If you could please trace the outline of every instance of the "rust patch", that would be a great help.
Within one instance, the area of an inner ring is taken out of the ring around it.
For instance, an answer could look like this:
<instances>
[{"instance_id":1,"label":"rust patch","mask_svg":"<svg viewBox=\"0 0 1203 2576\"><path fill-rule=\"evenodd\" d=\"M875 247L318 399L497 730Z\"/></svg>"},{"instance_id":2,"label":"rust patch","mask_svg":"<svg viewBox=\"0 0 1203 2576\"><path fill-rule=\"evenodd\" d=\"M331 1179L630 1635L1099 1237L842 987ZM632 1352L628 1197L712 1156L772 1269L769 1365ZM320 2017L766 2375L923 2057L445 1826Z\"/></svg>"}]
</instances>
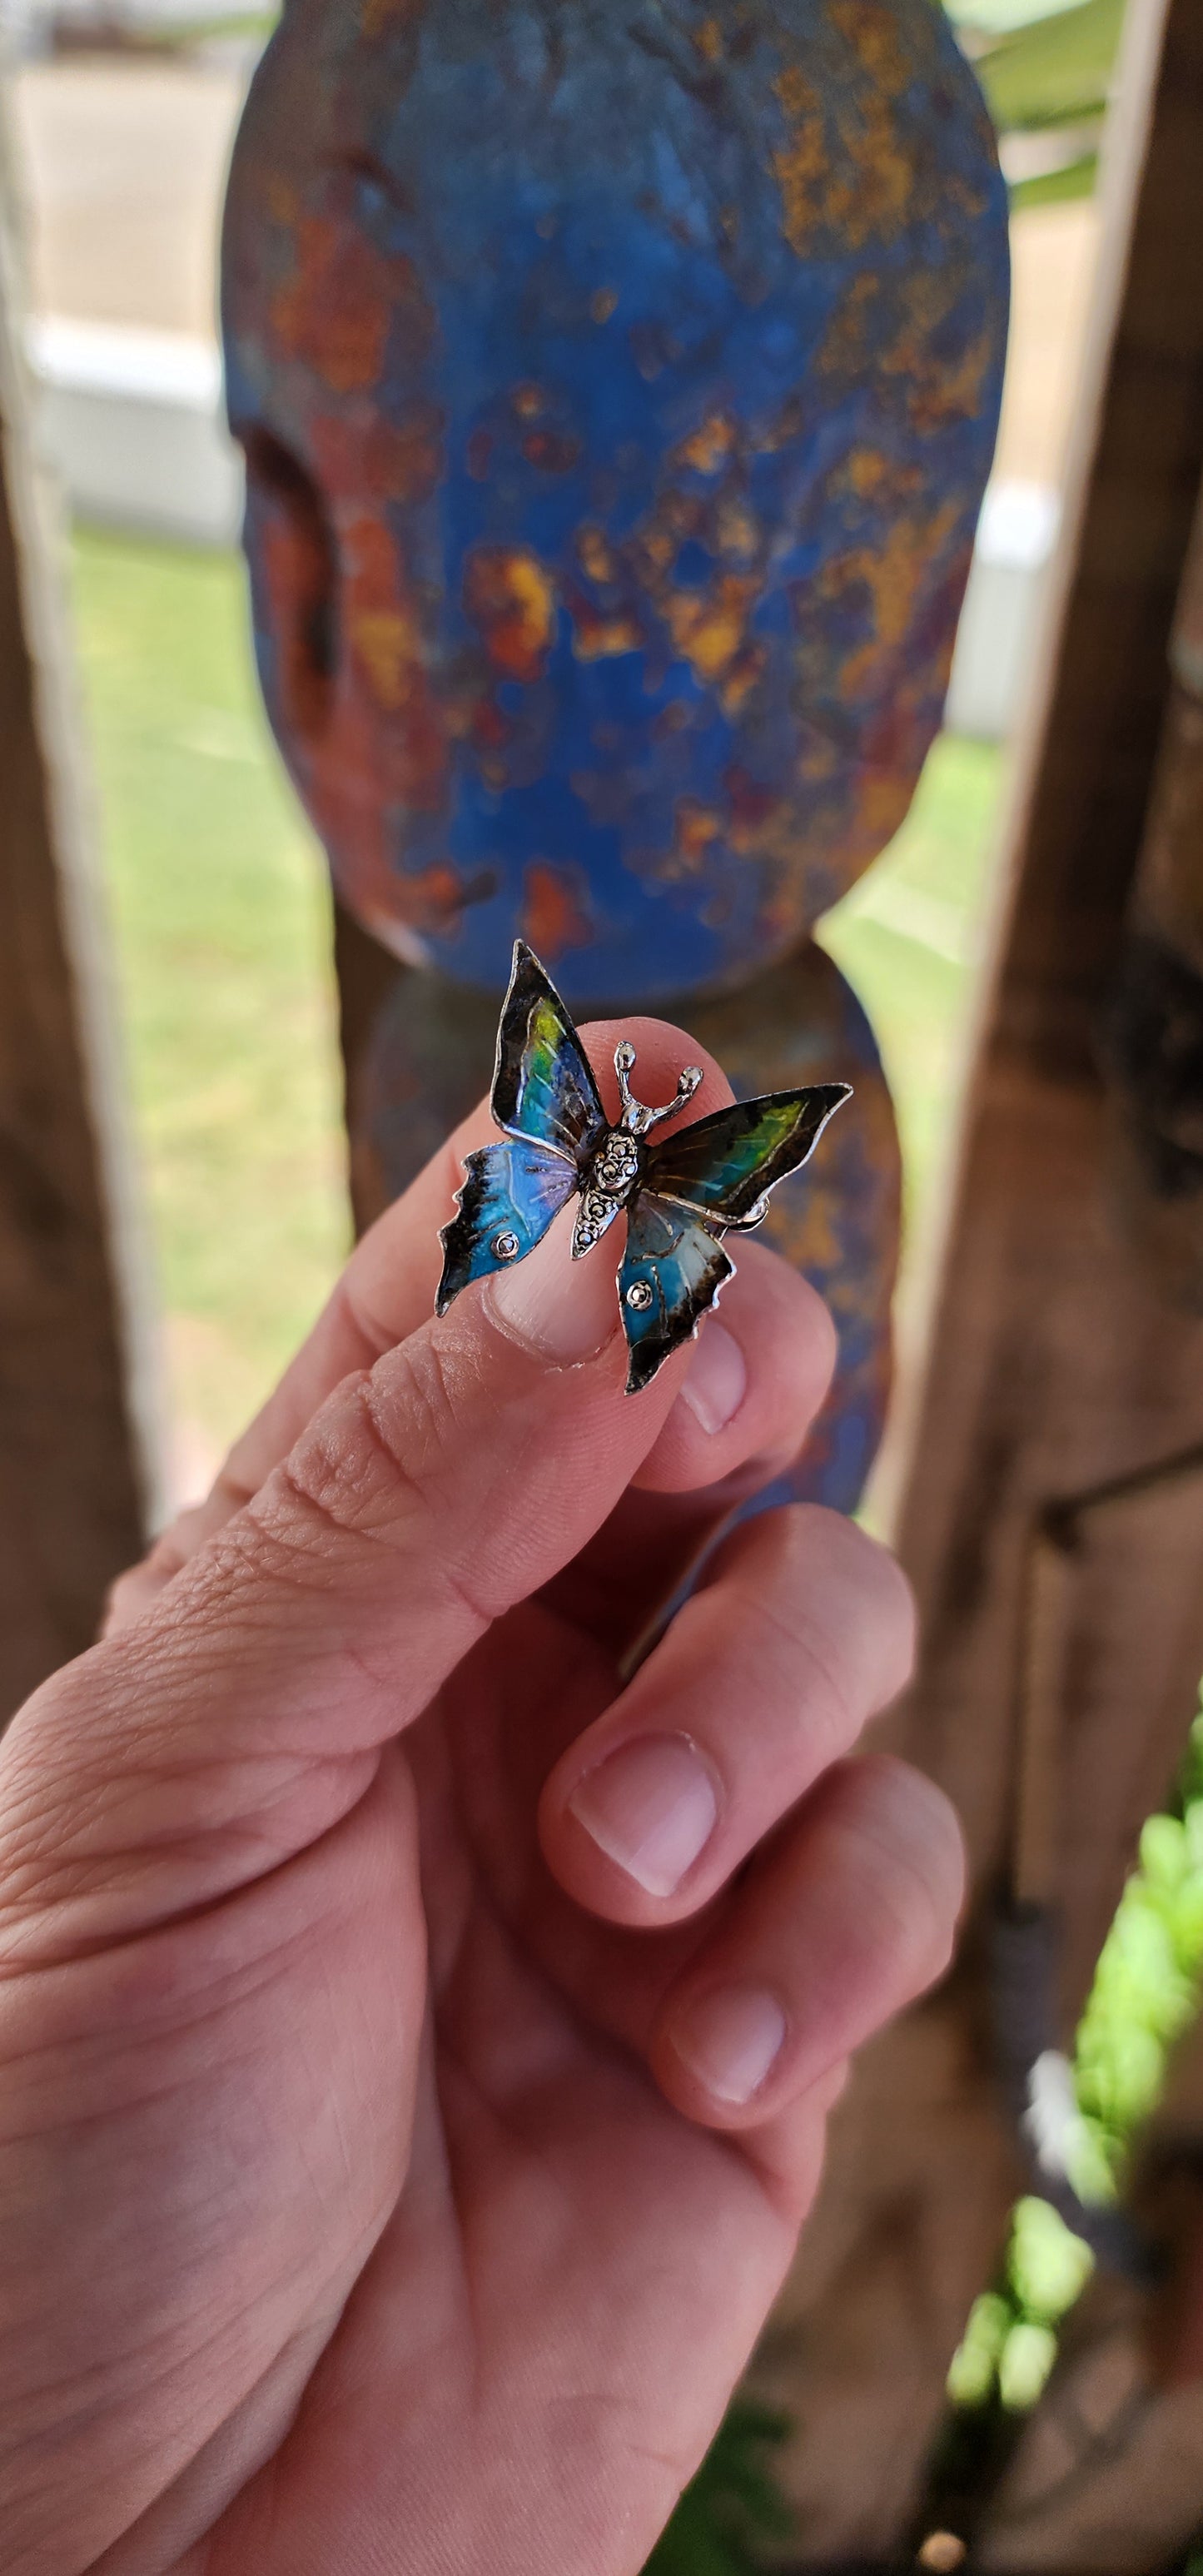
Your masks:
<instances>
[{"instance_id":1,"label":"rust patch","mask_svg":"<svg viewBox=\"0 0 1203 2576\"><path fill-rule=\"evenodd\" d=\"M470 553L465 566L464 601L466 612L481 634L489 660L503 675L529 684L542 677L556 631L556 590L551 576L533 552L519 548L479 546Z\"/></svg>"},{"instance_id":2,"label":"rust patch","mask_svg":"<svg viewBox=\"0 0 1203 2576\"><path fill-rule=\"evenodd\" d=\"M543 958L554 962L566 948L587 946L594 933L584 880L579 869L535 860L525 868L522 933Z\"/></svg>"},{"instance_id":3,"label":"rust patch","mask_svg":"<svg viewBox=\"0 0 1203 2576\"><path fill-rule=\"evenodd\" d=\"M683 468L708 476L715 475L733 454L737 441L735 425L726 414L715 413L708 416L698 428L680 443L671 461L678 469Z\"/></svg>"}]
</instances>

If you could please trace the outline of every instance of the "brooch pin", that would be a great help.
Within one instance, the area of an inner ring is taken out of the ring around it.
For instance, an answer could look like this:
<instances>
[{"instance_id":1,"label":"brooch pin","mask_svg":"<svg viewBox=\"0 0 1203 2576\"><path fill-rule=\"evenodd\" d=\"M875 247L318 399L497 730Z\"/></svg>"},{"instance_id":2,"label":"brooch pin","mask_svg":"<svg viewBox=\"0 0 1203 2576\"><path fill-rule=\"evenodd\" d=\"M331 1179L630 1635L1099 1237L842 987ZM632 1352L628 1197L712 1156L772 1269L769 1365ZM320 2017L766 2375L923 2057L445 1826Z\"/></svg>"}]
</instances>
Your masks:
<instances>
[{"instance_id":1,"label":"brooch pin","mask_svg":"<svg viewBox=\"0 0 1203 2576\"><path fill-rule=\"evenodd\" d=\"M627 1393L640 1392L675 1348L692 1336L735 1268L720 1239L727 1229L750 1231L766 1217L769 1190L807 1160L825 1123L851 1092L843 1082L775 1093L723 1108L651 1146L649 1131L684 1107L704 1077L695 1065L682 1069L673 1100L658 1109L643 1105L629 1090L636 1050L625 1039L614 1052L622 1105L619 1123L611 1126L571 1018L534 953L519 939L499 1027L491 1109L505 1139L468 1155L454 1219L440 1232L445 1261L435 1305L440 1317L469 1282L510 1266L532 1251L575 1192L579 1197L571 1251L575 1259L592 1250L622 1211L626 1215L626 1240L617 1293L629 1354Z\"/></svg>"}]
</instances>

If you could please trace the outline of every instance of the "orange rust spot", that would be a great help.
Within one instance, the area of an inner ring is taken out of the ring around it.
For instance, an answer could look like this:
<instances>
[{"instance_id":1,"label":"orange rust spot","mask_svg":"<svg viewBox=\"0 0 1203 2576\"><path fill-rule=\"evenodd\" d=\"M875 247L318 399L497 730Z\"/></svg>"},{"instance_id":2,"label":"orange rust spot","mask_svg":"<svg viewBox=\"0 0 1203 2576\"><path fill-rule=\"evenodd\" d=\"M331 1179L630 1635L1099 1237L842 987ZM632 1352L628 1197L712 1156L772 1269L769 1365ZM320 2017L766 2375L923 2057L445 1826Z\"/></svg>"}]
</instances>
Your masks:
<instances>
[{"instance_id":1,"label":"orange rust spot","mask_svg":"<svg viewBox=\"0 0 1203 2576\"><path fill-rule=\"evenodd\" d=\"M407 323L414 348L425 347L432 333L432 317L411 262L401 255L386 260L346 222L326 216L308 216L297 226L297 265L293 276L278 291L271 306L271 328L281 353L306 361L336 393L363 392L377 385L389 334L397 320Z\"/></svg>"},{"instance_id":2,"label":"orange rust spot","mask_svg":"<svg viewBox=\"0 0 1203 2576\"><path fill-rule=\"evenodd\" d=\"M427 498L438 484L442 470L442 417L431 405L417 410L410 419L394 425L373 408L357 414L318 412L313 424L314 451L324 485L333 495L410 503Z\"/></svg>"},{"instance_id":3,"label":"orange rust spot","mask_svg":"<svg viewBox=\"0 0 1203 2576\"><path fill-rule=\"evenodd\" d=\"M617 291L610 288L602 288L594 292L590 299L589 311L594 323L600 325L605 323L615 311L619 300Z\"/></svg>"},{"instance_id":4,"label":"orange rust spot","mask_svg":"<svg viewBox=\"0 0 1203 2576\"><path fill-rule=\"evenodd\" d=\"M860 446L850 451L845 464L844 475L847 488L860 498L867 498L880 492L889 475L889 466L882 452L866 446Z\"/></svg>"},{"instance_id":5,"label":"orange rust spot","mask_svg":"<svg viewBox=\"0 0 1203 2576\"><path fill-rule=\"evenodd\" d=\"M373 695L381 706L391 711L405 705L420 641L413 619L401 613L382 609L362 612L348 621L349 640L367 671Z\"/></svg>"},{"instance_id":6,"label":"orange rust spot","mask_svg":"<svg viewBox=\"0 0 1203 2576\"><path fill-rule=\"evenodd\" d=\"M932 363L926 372L926 381L918 381L908 397L908 410L917 428L926 433L934 432L959 419L975 418L980 411L984 386L991 367L995 340L989 326L985 326L976 340L970 343L957 367L948 372Z\"/></svg>"},{"instance_id":7,"label":"orange rust spot","mask_svg":"<svg viewBox=\"0 0 1203 2576\"><path fill-rule=\"evenodd\" d=\"M642 533L639 540L639 551L647 560L647 565L653 574L667 569L675 557L678 547L678 538L674 530L652 527Z\"/></svg>"},{"instance_id":8,"label":"orange rust spot","mask_svg":"<svg viewBox=\"0 0 1203 2576\"><path fill-rule=\"evenodd\" d=\"M572 646L575 659L586 661L619 655L641 649L644 639L640 626L632 614L620 612L610 615L597 611L588 603L578 598L569 603L572 628Z\"/></svg>"},{"instance_id":9,"label":"orange rust spot","mask_svg":"<svg viewBox=\"0 0 1203 2576\"><path fill-rule=\"evenodd\" d=\"M723 836L722 816L691 798L683 797L677 801L674 811L674 851L681 873L693 873L699 868L710 845Z\"/></svg>"},{"instance_id":10,"label":"orange rust spot","mask_svg":"<svg viewBox=\"0 0 1203 2576\"><path fill-rule=\"evenodd\" d=\"M722 500L718 509L716 534L720 552L747 560L756 553L760 534L757 522L745 502L733 495Z\"/></svg>"},{"instance_id":11,"label":"orange rust spot","mask_svg":"<svg viewBox=\"0 0 1203 2576\"><path fill-rule=\"evenodd\" d=\"M698 429L679 444L673 462L677 465L708 476L715 474L731 455L736 445L736 429L729 417L717 413L708 416Z\"/></svg>"},{"instance_id":12,"label":"orange rust spot","mask_svg":"<svg viewBox=\"0 0 1203 2576\"><path fill-rule=\"evenodd\" d=\"M376 517L364 516L343 526L344 622L351 658L368 700L388 718L388 724L375 732L369 773L373 792L415 810L437 810L446 780L446 734L441 710L425 667L421 626L400 555L387 528Z\"/></svg>"},{"instance_id":13,"label":"orange rust spot","mask_svg":"<svg viewBox=\"0 0 1203 2576\"><path fill-rule=\"evenodd\" d=\"M899 19L892 7L881 5L881 0L830 0L829 13L832 23L840 30L860 65L883 96L899 97L921 68L913 48L909 51L902 41Z\"/></svg>"},{"instance_id":14,"label":"orange rust spot","mask_svg":"<svg viewBox=\"0 0 1203 2576\"><path fill-rule=\"evenodd\" d=\"M584 523L578 531L576 544L578 559L584 572L589 579L599 584L610 582L615 578L617 567L609 542L602 528L592 523Z\"/></svg>"},{"instance_id":15,"label":"orange rust spot","mask_svg":"<svg viewBox=\"0 0 1203 2576\"><path fill-rule=\"evenodd\" d=\"M580 441L551 430L537 430L528 433L522 442L522 452L527 461L539 469L550 473L563 473L571 470L578 460L580 453Z\"/></svg>"},{"instance_id":16,"label":"orange rust spot","mask_svg":"<svg viewBox=\"0 0 1203 2576\"><path fill-rule=\"evenodd\" d=\"M491 699L486 698L479 701L473 711L470 730L473 739L480 748L496 752L510 738L511 728L501 711Z\"/></svg>"},{"instance_id":17,"label":"orange rust spot","mask_svg":"<svg viewBox=\"0 0 1203 2576\"><path fill-rule=\"evenodd\" d=\"M527 382L515 387L511 397L512 407L519 420L536 420L546 408L546 396L537 385Z\"/></svg>"},{"instance_id":18,"label":"orange rust spot","mask_svg":"<svg viewBox=\"0 0 1203 2576\"><path fill-rule=\"evenodd\" d=\"M538 955L553 962L565 949L587 945L593 934L593 924L588 911L586 890L578 869L535 860L524 871L524 896L521 930Z\"/></svg>"},{"instance_id":19,"label":"orange rust spot","mask_svg":"<svg viewBox=\"0 0 1203 2576\"><path fill-rule=\"evenodd\" d=\"M764 786L739 764L733 764L724 775L723 782L730 806L729 838L732 848L742 856L752 855L763 846L768 836L767 828L780 812L781 800L777 792Z\"/></svg>"},{"instance_id":20,"label":"orange rust spot","mask_svg":"<svg viewBox=\"0 0 1203 2576\"><path fill-rule=\"evenodd\" d=\"M310 640L329 598L331 560L317 530L291 511L286 517L274 509L260 520L261 577L271 606L271 627L277 642L277 686L281 716L296 744L312 740L321 733L329 713L329 676L316 668Z\"/></svg>"},{"instance_id":21,"label":"orange rust spot","mask_svg":"<svg viewBox=\"0 0 1203 2576\"><path fill-rule=\"evenodd\" d=\"M724 574L710 592L670 591L663 603L663 611L676 651L688 662L699 680L711 684L729 667L743 643L747 611L755 594L755 584L739 576Z\"/></svg>"},{"instance_id":22,"label":"orange rust spot","mask_svg":"<svg viewBox=\"0 0 1203 2576\"><path fill-rule=\"evenodd\" d=\"M993 355L993 335L987 323L953 366L940 352L939 332L956 302L960 282L956 273L920 272L907 280L902 294L903 318L896 338L878 361L883 374L901 376L905 381L905 400L911 420L924 432L936 431L956 419L974 417L980 407L983 386Z\"/></svg>"},{"instance_id":23,"label":"orange rust spot","mask_svg":"<svg viewBox=\"0 0 1203 2576\"><path fill-rule=\"evenodd\" d=\"M767 650L763 645L749 643L744 645L722 677L719 689L719 698L724 711L731 716L738 713L763 674L768 659Z\"/></svg>"},{"instance_id":24,"label":"orange rust spot","mask_svg":"<svg viewBox=\"0 0 1203 2576\"><path fill-rule=\"evenodd\" d=\"M713 17L707 17L694 32L693 41L696 49L703 60L713 63L721 58L723 50L722 31L718 21Z\"/></svg>"},{"instance_id":25,"label":"orange rust spot","mask_svg":"<svg viewBox=\"0 0 1203 2576\"><path fill-rule=\"evenodd\" d=\"M836 233L847 246L858 249L874 238L891 241L930 193L930 177L910 143L895 103L919 70L919 61L901 47L893 14L876 0L837 0L829 16L846 49L845 58L820 85L798 64L790 64L774 79L774 90L791 131L789 141L773 155L772 167L781 193L784 236L799 256L807 255L823 235Z\"/></svg>"},{"instance_id":26,"label":"orange rust spot","mask_svg":"<svg viewBox=\"0 0 1203 2576\"><path fill-rule=\"evenodd\" d=\"M529 683L542 676L555 633L556 593L551 577L534 553L518 548L479 546L471 552L465 568L464 599L466 612L481 633L486 652L496 668L510 678Z\"/></svg>"},{"instance_id":27,"label":"orange rust spot","mask_svg":"<svg viewBox=\"0 0 1203 2576\"><path fill-rule=\"evenodd\" d=\"M841 662L838 672L838 694L847 704L871 693L889 673L891 664L910 633L929 568L941 554L960 514L957 501L947 501L926 520L898 519L882 543L848 548L825 564L813 587L816 602L836 605L859 596L863 603L857 621L865 640Z\"/></svg>"}]
</instances>

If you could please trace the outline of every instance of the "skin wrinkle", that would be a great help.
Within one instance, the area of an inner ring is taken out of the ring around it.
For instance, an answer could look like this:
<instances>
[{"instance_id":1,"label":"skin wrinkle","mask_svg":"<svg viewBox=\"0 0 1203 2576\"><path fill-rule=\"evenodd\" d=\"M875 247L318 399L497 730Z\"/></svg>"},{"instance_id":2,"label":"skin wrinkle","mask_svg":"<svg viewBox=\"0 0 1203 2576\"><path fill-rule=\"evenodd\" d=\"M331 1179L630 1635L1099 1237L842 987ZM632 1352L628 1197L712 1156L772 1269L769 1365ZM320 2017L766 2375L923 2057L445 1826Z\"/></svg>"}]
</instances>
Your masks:
<instances>
[{"instance_id":1,"label":"skin wrinkle","mask_svg":"<svg viewBox=\"0 0 1203 2576\"><path fill-rule=\"evenodd\" d=\"M842 1827L847 1842L858 1843L886 1861L888 1873L884 1883L888 1898L890 1879L904 1880L910 1892L910 1903L897 1905L895 1953L908 1944L914 1954L914 1972L925 1988L945 1973L953 1957L957 1917L949 1922L945 1908L934 1906L930 1879L902 1847L897 1837L888 1838L863 1817ZM964 1884L964 1845L955 1824L948 1832L948 1847ZM945 1811L938 1792L931 1790L931 1815L940 1818L940 1830L946 1830ZM913 1906L918 1900L926 1937L916 1942ZM881 1868L869 1873L876 1887L875 1906L883 1904ZM909 1787L913 1776L904 1766L891 1762L891 1768L904 1774Z\"/></svg>"},{"instance_id":2,"label":"skin wrinkle","mask_svg":"<svg viewBox=\"0 0 1203 2576\"><path fill-rule=\"evenodd\" d=\"M144 1938L210 1917L252 1887L258 1889L311 1853L352 1817L372 1790L380 1767L380 1747L358 1756L321 1755L297 1764L298 1770L346 1771L356 1760L369 1771L357 1793L300 1846L279 1854L270 1866L202 1898L123 1929L106 1927L89 1940L77 1934L70 1945L39 1959L18 1954L11 1969L15 1981L43 1968L56 1969L128 1948ZM64 1899L55 1898L42 1910L50 1915ZM0 1954L0 1993L8 1972ZM211 1827L203 1839L211 1847L214 1836ZM37 1924L40 1916L20 1919Z\"/></svg>"},{"instance_id":3,"label":"skin wrinkle","mask_svg":"<svg viewBox=\"0 0 1203 2576\"><path fill-rule=\"evenodd\" d=\"M148 2381L158 2387L186 2370L193 2370L213 2348L230 2339L231 2332L253 2315L255 2302L251 2298L244 2307L226 2315L200 2342L193 2342L174 2365L155 2358L161 2344L169 2348L172 2320L166 2321L159 2335L143 2332L136 2357L140 2366L139 2377L144 2386ZM111 2380L107 2386L103 2365L93 2374L98 2382L99 2393L95 2403L84 2405L77 2392L69 2429L86 2433L90 2426L98 2427L113 2416ZM281 2352L273 2356L267 2370L238 2400L239 2407L244 2407L264 2378L278 2368L288 2348L287 2344ZM209 2442L228 2429L232 2419L228 2410L216 2418L206 2438ZM311 2318L307 2326L299 2328L289 2339L289 2345L306 2338L315 2323ZM349 2290L332 2310L330 2321L331 2330L346 2303ZM97 2488L104 2490L103 2456L93 2472ZM151 2513L160 2505L169 2487L146 2510ZM315 2305L319 2302L321 2293L315 2290L311 2295ZM127 2402L132 2402L139 2392L132 2387ZM327 2286L327 2293L334 2288L333 2278ZM301 2279L299 2266L293 2277ZM71 2393L64 2382L64 2394Z\"/></svg>"},{"instance_id":4,"label":"skin wrinkle","mask_svg":"<svg viewBox=\"0 0 1203 2576\"><path fill-rule=\"evenodd\" d=\"M311 1767L336 1772L340 1757L321 1756L313 1767L298 1757L249 1748L235 1761L217 1754L207 1757L190 1746L182 1764L178 1754L155 1768L99 1779L95 1821L111 1828L100 1846L89 1852L87 1837L76 1837L76 1848L65 1856L75 1877L71 1893L92 1893L99 1879L87 1876L87 1862L100 1875L127 1851L127 1834L113 1835L112 1824L127 1814L136 1825L141 1856L152 1855L156 1864L210 1845L217 1833L234 1842L253 1825L255 1809L247 1807L247 1775L256 1768L272 1770L279 1784L270 1796L270 1807L281 1808ZM193 1786L194 1798L187 1829L156 1831L147 1808L148 1793L155 1788L177 1793L181 1770ZM239 1809L231 1814L229 1793L224 1802L225 1811L206 1816L196 1792L208 1773L218 1782L234 1768L238 1778ZM43 1809L47 1853L62 1859L69 1805L62 1797L57 1805ZM47 1901L62 1903L64 1893L50 1885ZM40 1881L46 1888L46 1861L42 1863Z\"/></svg>"},{"instance_id":5,"label":"skin wrinkle","mask_svg":"<svg viewBox=\"0 0 1203 2576\"><path fill-rule=\"evenodd\" d=\"M864 1718L852 1707L847 1690L839 1680L830 1653L830 1634L820 1621L799 1611L795 1595L788 1599L788 1618L781 1595L769 1592L767 1585L755 1595L755 1614L758 1622L776 1629L792 1661L801 1651L812 1674L817 1674L839 1721L834 1733L842 1745L854 1739ZM903 1688L913 1661L913 1619L908 1622L911 1641L905 1670L882 1690L871 1685L866 1695L874 1707ZM782 1517L794 1521L794 1514L809 1514L809 1506L793 1506ZM874 1543L861 1541L864 1547Z\"/></svg>"}]
</instances>

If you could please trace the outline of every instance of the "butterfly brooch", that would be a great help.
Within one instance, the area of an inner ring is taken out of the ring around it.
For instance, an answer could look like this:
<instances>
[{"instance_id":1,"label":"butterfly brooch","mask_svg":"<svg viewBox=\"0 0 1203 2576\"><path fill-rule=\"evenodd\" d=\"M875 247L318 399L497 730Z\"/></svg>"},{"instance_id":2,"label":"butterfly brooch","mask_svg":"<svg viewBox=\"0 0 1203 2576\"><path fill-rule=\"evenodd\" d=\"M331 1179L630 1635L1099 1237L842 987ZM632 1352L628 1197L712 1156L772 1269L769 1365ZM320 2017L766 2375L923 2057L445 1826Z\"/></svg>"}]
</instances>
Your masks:
<instances>
[{"instance_id":1,"label":"butterfly brooch","mask_svg":"<svg viewBox=\"0 0 1203 2576\"><path fill-rule=\"evenodd\" d=\"M574 1194L580 1196L571 1248L574 1259L592 1250L621 1212L626 1212L626 1241L618 1282L619 1306L629 1352L627 1393L640 1392L676 1347L691 1336L735 1269L720 1240L726 1229L750 1231L767 1215L770 1188L806 1162L827 1120L851 1092L843 1082L780 1092L730 1105L650 1145L650 1130L682 1109L704 1078L699 1067L684 1067L672 1102L655 1109L638 1102L629 1088L636 1050L625 1039L614 1052L622 1105L617 1126L608 1119L573 1022L532 949L518 939L499 1027L490 1109L505 1139L468 1155L454 1219L440 1232L445 1261L435 1305L440 1317L469 1282L511 1266L532 1251Z\"/></svg>"}]
</instances>

